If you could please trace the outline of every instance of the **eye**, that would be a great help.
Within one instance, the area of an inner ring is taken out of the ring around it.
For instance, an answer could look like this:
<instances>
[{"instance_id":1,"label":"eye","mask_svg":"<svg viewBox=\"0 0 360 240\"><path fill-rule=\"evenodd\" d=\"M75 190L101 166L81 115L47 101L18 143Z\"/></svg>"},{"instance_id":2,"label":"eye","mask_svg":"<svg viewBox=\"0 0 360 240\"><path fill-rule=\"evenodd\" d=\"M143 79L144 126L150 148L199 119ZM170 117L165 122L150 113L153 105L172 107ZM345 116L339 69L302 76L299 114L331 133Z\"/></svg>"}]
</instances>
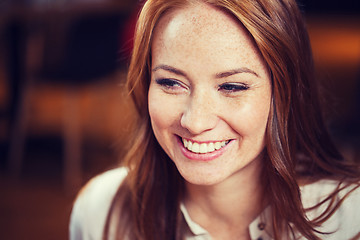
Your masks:
<instances>
[{"instance_id":1,"label":"eye","mask_svg":"<svg viewBox=\"0 0 360 240\"><path fill-rule=\"evenodd\" d=\"M164 91L171 93L179 93L186 89L186 87L180 81L173 79L166 78L163 78L159 79L155 79L156 83L162 87Z\"/></svg>"},{"instance_id":2,"label":"eye","mask_svg":"<svg viewBox=\"0 0 360 240\"><path fill-rule=\"evenodd\" d=\"M244 91L250 88L249 87L247 84L241 83L226 83L219 85L218 91L223 91L227 93L237 92Z\"/></svg>"},{"instance_id":3,"label":"eye","mask_svg":"<svg viewBox=\"0 0 360 240\"><path fill-rule=\"evenodd\" d=\"M180 85L176 80L170 79L156 79L156 83L162 86L167 87L173 87L180 86Z\"/></svg>"}]
</instances>

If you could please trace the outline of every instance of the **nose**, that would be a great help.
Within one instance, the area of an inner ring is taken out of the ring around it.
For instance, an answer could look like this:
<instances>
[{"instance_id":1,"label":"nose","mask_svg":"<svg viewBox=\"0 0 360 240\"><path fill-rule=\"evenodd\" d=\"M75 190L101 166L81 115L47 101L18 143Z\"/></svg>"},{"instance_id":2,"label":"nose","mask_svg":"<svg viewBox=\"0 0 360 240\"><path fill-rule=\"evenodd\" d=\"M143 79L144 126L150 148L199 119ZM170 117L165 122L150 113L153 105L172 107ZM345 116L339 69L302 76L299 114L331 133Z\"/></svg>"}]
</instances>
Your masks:
<instances>
[{"instance_id":1,"label":"nose","mask_svg":"<svg viewBox=\"0 0 360 240\"><path fill-rule=\"evenodd\" d=\"M181 117L181 126L186 129L192 134L197 135L212 129L216 126L218 121L218 117L216 113L216 108L213 100L210 95L205 92L200 93L196 93L189 97L188 103L185 108Z\"/></svg>"}]
</instances>

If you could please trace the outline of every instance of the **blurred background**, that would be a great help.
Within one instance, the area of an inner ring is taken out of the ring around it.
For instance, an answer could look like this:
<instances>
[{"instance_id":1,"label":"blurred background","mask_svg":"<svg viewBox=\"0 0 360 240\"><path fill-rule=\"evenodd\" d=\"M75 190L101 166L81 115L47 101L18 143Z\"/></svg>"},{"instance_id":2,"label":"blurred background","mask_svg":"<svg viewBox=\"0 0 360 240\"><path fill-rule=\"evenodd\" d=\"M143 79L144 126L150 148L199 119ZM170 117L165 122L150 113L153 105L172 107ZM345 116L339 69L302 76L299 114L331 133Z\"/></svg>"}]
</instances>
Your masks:
<instances>
[{"instance_id":1,"label":"blurred background","mask_svg":"<svg viewBox=\"0 0 360 240\"><path fill-rule=\"evenodd\" d=\"M132 36L140 1L132 0L0 0L0 231L2 239L67 239L69 217L73 201L79 188L91 177L115 166L123 154L123 147L126 143L126 136L131 132L130 127L132 108L123 87L132 43ZM360 9L358 0L327 1L311 0L298 0L307 21L317 69L317 76L321 81L327 123L335 139L346 157L355 160L360 158Z\"/></svg>"}]
</instances>

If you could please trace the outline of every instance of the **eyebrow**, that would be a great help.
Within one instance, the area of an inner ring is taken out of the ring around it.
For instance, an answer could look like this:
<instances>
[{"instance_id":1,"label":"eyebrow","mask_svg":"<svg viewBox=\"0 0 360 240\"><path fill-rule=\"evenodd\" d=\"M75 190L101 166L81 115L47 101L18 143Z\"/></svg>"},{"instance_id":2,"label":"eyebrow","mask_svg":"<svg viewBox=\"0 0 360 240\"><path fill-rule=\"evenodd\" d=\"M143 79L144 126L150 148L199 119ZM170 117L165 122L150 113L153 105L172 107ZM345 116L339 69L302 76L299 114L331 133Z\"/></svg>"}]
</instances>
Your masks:
<instances>
[{"instance_id":1,"label":"eyebrow","mask_svg":"<svg viewBox=\"0 0 360 240\"><path fill-rule=\"evenodd\" d=\"M239 68L223 72L217 73L215 75L216 78L224 78L241 73L249 73L254 75L257 77L259 77L259 75L254 71L250 69L245 67L240 67L242 68ZM151 70L154 72L160 69L171 72L175 74L180 76L187 77L187 74L181 70L178 69L168 65L160 64L162 65L157 66Z\"/></svg>"},{"instance_id":2,"label":"eyebrow","mask_svg":"<svg viewBox=\"0 0 360 240\"><path fill-rule=\"evenodd\" d=\"M186 73L181 70L178 69L168 65L166 65L162 64L152 69L153 73L154 72L160 69L171 72L175 74L180 76L187 77Z\"/></svg>"},{"instance_id":3,"label":"eyebrow","mask_svg":"<svg viewBox=\"0 0 360 240\"><path fill-rule=\"evenodd\" d=\"M216 78L225 78L236 74L243 73L249 73L255 75L257 77L259 77L259 75L254 71L250 69L245 67L241 67L241 68L234 69L232 70L219 73L215 74Z\"/></svg>"}]
</instances>

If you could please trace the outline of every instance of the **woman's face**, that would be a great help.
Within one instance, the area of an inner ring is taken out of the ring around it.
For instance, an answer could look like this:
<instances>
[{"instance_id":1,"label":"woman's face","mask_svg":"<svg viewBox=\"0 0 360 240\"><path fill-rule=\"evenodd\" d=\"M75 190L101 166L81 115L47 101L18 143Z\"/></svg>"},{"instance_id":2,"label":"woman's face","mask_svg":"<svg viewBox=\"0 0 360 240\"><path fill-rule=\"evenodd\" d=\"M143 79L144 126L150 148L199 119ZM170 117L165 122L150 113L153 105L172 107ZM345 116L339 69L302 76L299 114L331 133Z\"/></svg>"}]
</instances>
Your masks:
<instances>
[{"instance_id":1,"label":"woman's face","mask_svg":"<svg viewBox=\"0 0 360 240\"><path fill-rule=\"evenodd\" d=\"M218 183L231 178L245 176L256 177L261 170L262 152L264 148L264 137L269 113L271 97L271 87L269 74L263 60L244 27L230 16L219 10L207 4L202 3L171 12L162 17L155 30L152 46L152 59L151 80L148 97L151 122L154 133L160 145L172 160L185 180L193 184L210 185Z\"/></svg>"}]
</instances>

